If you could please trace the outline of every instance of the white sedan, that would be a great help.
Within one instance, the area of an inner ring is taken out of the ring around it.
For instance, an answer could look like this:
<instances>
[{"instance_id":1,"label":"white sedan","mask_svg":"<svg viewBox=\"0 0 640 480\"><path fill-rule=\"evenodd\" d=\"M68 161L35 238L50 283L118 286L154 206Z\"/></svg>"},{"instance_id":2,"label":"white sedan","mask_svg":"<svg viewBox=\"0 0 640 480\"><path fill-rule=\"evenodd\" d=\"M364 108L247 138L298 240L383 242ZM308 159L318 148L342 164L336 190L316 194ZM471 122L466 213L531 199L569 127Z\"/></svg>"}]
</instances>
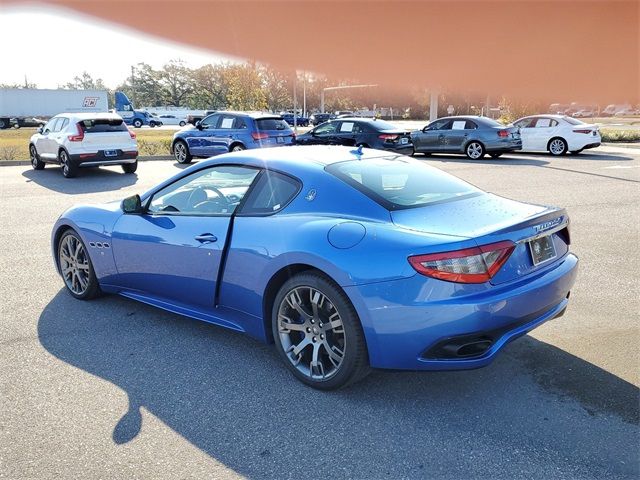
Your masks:
<instances>
[{"instance_id":1,"label":"white sedan","mask_svg":"<svg viewBox=\"0 0 640 480\"><path fill-rule=\"evenodd\" d=\"M161 115L160 114L159 119L163 124L164 125L178 125L181 127L185 126L187 122L185 117L179 117L174 115L164 114L166 115Z\"/></svg>"},{"instance_id":2,"label":"white sedan","mask_svg":"<svg viewBox=\"0 0 640 480\"><path fill-rule=\"evenodd\" d=\"M520 129L522 144L522 151L547 151L553 155L558 156L568 153L576 154L585 149L598 147L601 143L601 137L598 126L585 123L575 118L562 115L536 115L522 118L512 124Z\"/></svg>"}]
</instances>

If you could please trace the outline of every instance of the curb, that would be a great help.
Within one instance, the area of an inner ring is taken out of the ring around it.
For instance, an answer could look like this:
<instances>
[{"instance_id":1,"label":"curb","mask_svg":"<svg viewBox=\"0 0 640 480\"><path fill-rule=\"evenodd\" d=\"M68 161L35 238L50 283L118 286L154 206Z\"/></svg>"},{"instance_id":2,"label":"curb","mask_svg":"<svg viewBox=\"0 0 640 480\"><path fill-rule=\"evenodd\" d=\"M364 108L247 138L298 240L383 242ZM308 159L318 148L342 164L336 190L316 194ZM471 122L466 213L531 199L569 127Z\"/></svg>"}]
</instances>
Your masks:
<instances>
[{"instance_id":1,"label":"curb","mask_svg":"<svg viewBox=\"0 0 640 480\"><path fill-rule=\"evenodd\" d=\"M136 160L144 162L149 161L167 161L174 160L174 157L170 155L158 155L154 156L139 156ZM30 166L31 162L27 160L11 160L7 161L0 161L0 166Z\"/></svg>"}]
</instances>

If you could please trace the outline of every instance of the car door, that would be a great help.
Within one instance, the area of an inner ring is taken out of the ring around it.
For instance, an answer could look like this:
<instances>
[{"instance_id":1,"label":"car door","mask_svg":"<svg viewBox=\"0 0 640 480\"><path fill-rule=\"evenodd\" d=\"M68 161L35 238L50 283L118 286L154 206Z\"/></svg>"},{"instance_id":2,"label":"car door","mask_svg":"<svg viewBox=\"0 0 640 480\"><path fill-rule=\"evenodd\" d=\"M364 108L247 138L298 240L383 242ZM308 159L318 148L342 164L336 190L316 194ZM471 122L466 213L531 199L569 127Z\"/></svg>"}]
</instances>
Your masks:
<instances>
[{"instance_id":1,"label":"car door","mask_svg":"<svg viewBox=\"0 0 640 480\"><path fill-rule=\"evenodd\" d=\"M347 146L354 146L357 142L357 137L361 132L362 130L358 122L349 120L349 121L341 121L335 135L336 144Z\"/></svg>"},{"instance_id":2,"label":"car door","mask_svg":"<svg viewBox=\"0 0 640 480\"><path fill-rule=\"evenodd\" d=\"M534 151L535 140L534 138L535 134L535 129L536 117L529 117L520 120L514 123L514 126L518 127L520 131L520 135L522 143L522 151Z\"/></svg>"},{"instance_id":3,"label":"car door","mask_svg":"<svg viewBox=\"0 0 640 480\"><path fill-rule=\"evenodd\" d=\"M234 165L218 165L194 171L152 194L145 202L145 211L141 214L123 214L114 226L112 238L112 250L118 271L117 286L130 291L173 303L199 308L213 308L218 274L232 215L259 172L257 168Z\"/></svg>"},{"instance_id":4,"label":"car door","mask_svg":"<svg viewBox=\"0 0 640 480\"><path fill-rule=\"evenodd\" d=\"M48 160L52 160L56 158L57 152L56 146L53 138L55 126L62 120L61 117L54 117L46 123L42 130L42 133L38 135L34 143L35 143L36 149L41 158Z\"/></svg>"},{"instance_id":5,"label":"car door","mask_svg":"<svg viewBox=\"0 0 640 480\"><path fill-rule=\"evenodd\" d=\"M304 136L303 142L306 144L332 144L332 142L335 142L335 137L337 130L339 122L326 122L311 130L308 134Z\"/></svg>"},{"instance_id":6,"label":"car door","mask_svg":"<svg viewBox=\"0 0 640 480\"><path fill-rule=\"evenodd\" d=\"M449 128L450 130L451 120L449 119L439 119L441 120L436 120L425 127L415 137L418 142L418 147L415 151L424 152L438 152L443 150L445 144L444 139L444 135ZM416 144L414 140L414 148Z\"/></svg>"},{"instance_id":7,"label":"car door","mask_svg":"<svg viewBox=\"0 0 640 480\"><path fill-rule=\"evenodd\" d=\"M220 120L221 115L217 114L213 114L204 118L199 122L199 126L189 131L189 133L186 139L190 152L196 156L209 156L214 155L217 153L223 153L220 151L215 151L215 142L216 130Z\"/></svg>"},{"instance_id":8,"label":"car door","mask_svg":"<svg viewBox=\"0 0 640 480\"><path fill-rule=\"evenodd\" d=\"M450 129L444 129L444 140L442 146L443 151L450 152L455 152L462 151L463 147L470 135L477 126L472 122L463 118L462 119L458 118L451 121L449 125Z\"/></svg>"},{"instance_id":9,"label":"car door","mask_svg":"<svg viewBox=\"0 0 640 480\"><path fill-rule=\"evenodd\" d=\"M534 128L532 130L531 140L532 150L539 151L543 151L547 150L547 146L549 141L553 136L556 127L558 122L551 118L545 117L540 117L536 119Z\"/></svg>"},{"instance_id":10,"label":"car door","mask_svg":"<svg viewBox=\"0 0 640 480\"><path fill-rule=\"evenodd\" d=\"M230 147L247 128L245 122L240 118L234 115L225 114L221 114L221 119L218 125L218 129L216 131L215 141L216 145L216 153L226 153L230 151Z\"/></svg>"}]
</instances>

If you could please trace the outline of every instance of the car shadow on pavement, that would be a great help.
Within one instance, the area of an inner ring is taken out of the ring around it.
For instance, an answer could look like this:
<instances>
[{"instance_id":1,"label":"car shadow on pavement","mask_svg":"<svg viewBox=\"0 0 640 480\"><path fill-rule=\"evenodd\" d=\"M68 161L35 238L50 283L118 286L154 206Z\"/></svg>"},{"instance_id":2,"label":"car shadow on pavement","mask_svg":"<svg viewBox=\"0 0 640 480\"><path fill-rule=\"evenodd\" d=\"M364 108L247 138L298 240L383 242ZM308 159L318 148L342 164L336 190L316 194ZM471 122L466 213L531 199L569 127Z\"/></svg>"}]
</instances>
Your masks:
<instances>
[{"instance_id":1,"label":"car shadow on pavement","mask_svg":"<svg viewBox=\"0 0 640 480\"><path fill-rule=\"evenodd\" d=\"M500 458L500 475L506 478L533 476L574 477L637 476L638 388L608 372L548 344L526 337L510 345L492 365L483 369L464 372L376 372L350 388L334 392L319 392L301 384L288 373L271 345L263 345L241 334L175 315L118 296L106 296L91 302L78 302L62 289L43 310L38 323L38 339L47 351L64 362L112 383L127 393L130 407L113 427L112 441L122 445L135 438L144 427L140 408L144 408L205 453L243 476L265 478L344 478L482 477L495 475L495 458ZM87 415L100 415L114 406L100 405L101 399L86 399L95 410Z\"/></svg>"},{"instance_id":2,"label":"car shadow on pavement","mask_svg":"<svg viewBox=\"0 0 640 480\"><path fill-rule=\"evenodd\" d=\"M117 170L112 170L108 168L92 168L80 169L77 177L68 179L63 176L60 168L55 166L48 166L38 172L32 169L25 170L22 174L27 180L54 191L71 195L118 190L133 185L137 182L138 178L137 174L124 174L120 168Z\"/></svg>"},{"instance_id":3,"label":"car shadow on pavement","mask_svg":"<svg viewBox=\"0 0 640 480\"><path fill-rule=\"evenodd\" d=\"M537 158L510 156L504 156L494 159L487 157L480 160L473 160L461 155L447 155L439 154L426 156L422 155L415 155L414 158L418 160L424 160L437 161L447 163L454 163L478 165L518 165L543 166L549 164L549 161Z\"/></svg>"}]
</instances>

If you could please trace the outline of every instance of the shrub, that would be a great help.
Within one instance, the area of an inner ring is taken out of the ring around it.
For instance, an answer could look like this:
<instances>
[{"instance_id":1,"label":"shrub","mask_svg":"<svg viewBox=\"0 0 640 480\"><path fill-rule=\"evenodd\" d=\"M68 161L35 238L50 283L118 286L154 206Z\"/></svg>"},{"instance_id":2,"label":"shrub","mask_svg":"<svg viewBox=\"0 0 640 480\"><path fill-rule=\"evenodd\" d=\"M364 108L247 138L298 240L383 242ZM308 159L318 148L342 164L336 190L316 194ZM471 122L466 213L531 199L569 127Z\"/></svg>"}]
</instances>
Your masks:
<instances>
[{"instance_id":1,"label":"shrub","mask_svg":"<svg viewBox=\"0 0 640 480\"><path fill-rule=\"evenodd\" d=\"M603 129L601 132L602 142L640 142L640 130L625 130Z\"/></svg>"},{"instance_id":2,"label":"shrub","mask_svg":"<svg viewBox=\"0 0 640 480\"><path fill-rule=\"evenodd\" d=\"M15 146L5 146L0 148L0 160L7 161L17 160L20 152L19 148Z\"/></svg>"}]
</instances>

